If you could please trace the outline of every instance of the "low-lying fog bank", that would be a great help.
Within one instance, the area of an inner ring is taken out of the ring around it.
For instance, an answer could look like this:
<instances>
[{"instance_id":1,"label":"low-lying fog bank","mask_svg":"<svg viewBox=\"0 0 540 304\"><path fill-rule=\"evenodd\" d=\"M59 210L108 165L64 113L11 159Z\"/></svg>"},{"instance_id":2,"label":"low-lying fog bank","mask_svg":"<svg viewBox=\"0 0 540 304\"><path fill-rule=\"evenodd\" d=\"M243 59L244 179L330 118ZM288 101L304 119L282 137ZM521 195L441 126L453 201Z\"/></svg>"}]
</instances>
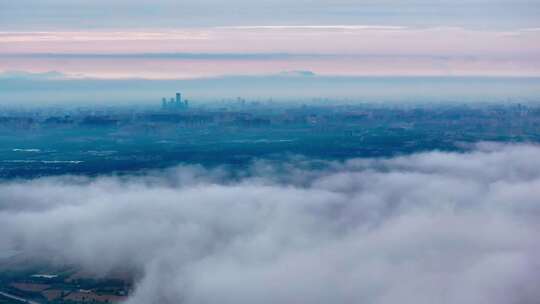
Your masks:
<instances>
[{"instance_id":1,"label":"low-lying fog bank","mask_svg":"<svg viewBox=\"0 0 540 304\"><path fill-rule=\"evenodd\" d=\"M78 265L100 276L122 268L141 276L128 303L480 303L534 303L539 299L540 263L537 258L540 253L540 147L532 145L508 145L480 144L474 151L466 153L431 152L387 159L352 159L346 162L323 163L303 158L291 159L280 165L263 161L256 162L238 177L225 167L209 170L196 166L182 166L135 176L89 178L68 176L0 183L0 250L21 250L45 261Z\"/></svg>"}]
</instances>

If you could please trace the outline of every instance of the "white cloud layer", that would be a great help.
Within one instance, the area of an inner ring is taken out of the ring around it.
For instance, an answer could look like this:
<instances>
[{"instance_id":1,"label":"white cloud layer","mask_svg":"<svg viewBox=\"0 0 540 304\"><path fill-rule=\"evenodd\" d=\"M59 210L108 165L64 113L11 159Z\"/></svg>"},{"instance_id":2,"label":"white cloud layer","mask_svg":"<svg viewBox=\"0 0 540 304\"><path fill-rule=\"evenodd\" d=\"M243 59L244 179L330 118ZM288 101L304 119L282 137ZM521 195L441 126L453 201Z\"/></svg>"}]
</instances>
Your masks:
<instances>
[{"instance_id":1,"label":"white cloud layer","mask_svg":"<svg viewBox=\"0 0 540 304\"><path fill-rule=\"evenodd\" d=\"M45 178L29 181L13 181L0 184L0 244L4 249L13 248L64 263L74 263L98 274L128 268L141 275L129 303L458 303L466 304L535 303L539 299L540 263L537 258L540 253L540 147L527 145L500 145L482 144L469 154L433 152L387 159L353 159L341 164L296 158L279 165L261 161L240 172L232 172L226 168L210 170L195 166L183 166L142 176L85 178L75 177Z\"/></svg>"}]
</instances>

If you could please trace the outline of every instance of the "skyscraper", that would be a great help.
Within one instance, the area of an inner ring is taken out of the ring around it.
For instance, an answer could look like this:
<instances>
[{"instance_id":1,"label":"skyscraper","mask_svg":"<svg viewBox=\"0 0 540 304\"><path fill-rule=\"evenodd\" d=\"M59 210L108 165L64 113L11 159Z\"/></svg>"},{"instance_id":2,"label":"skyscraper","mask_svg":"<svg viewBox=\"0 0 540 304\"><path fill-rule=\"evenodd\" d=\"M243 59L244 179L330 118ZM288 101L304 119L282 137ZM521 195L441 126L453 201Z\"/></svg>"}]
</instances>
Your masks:
<instances>
[{"instance_id":1,"label":"skyscraper","mask_svg":"<svg viewBox=\"0 0 540 304\"><path fill-rule=\"evenodd\" d=\"M187 109L188 107L188 101L186 100L182 100L181 92L177 92L174 98L170 98L168 101L167 98L162 98L162 109L167 110L180 110Z\"/></svg>"},{"instance_id":2,"label":"skyscraper","mask_svg":"<svg viewBox=\"0 0 540 304\"><path fill-rule=\"evenodd\" d=\"M181 108L182 106L181 93L177 92L176 95L176 106L177 108Z\"/></svg>"},{"instance_id":3,"label":"skyscraper","mask_svg":"<svg viewBox=\"0 0 540 304\"><path fill-rule=\"evenodd\" d=\"M163 97L162 100L162 109L166 109L167 107L167 101L165 97Z\"/></svg>"}]
</instances>

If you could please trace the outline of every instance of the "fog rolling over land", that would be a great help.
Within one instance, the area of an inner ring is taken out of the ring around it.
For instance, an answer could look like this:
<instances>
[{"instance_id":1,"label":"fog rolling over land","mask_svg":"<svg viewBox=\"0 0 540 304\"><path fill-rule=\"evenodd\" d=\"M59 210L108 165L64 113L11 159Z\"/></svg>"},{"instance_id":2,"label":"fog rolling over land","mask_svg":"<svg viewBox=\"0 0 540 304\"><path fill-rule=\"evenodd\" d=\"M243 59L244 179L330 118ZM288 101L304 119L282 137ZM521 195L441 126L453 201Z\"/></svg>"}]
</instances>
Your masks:
<instances>
[{"instance_id":1,"label":"fog rolling over land","mask_svg":"<svg viewBox=\"0 0 540 304\"><path fill-rule=\"evenodd\" d=\"M91 0L0 0L0 304L271 304L540 304L540 0L293 0Z\"/></svg>"},{"instance_id":2,"label":"fog rolling over land","mask_svg":"<svg viewBox=\"0 0 540 304\"><path fill-rule=\"evenodd\" d=\"M73 264L98 277L120 270L132 273L137 279L134 292L127 303L295 303L299 302L327 303L534 303L540 296L537 286L540 265L537 259L540 243L536 235L540 225L538 198L540 194L540 148L535 145L491 144L485 143L466 153L429 152L382 159L351 159L345 162L323 162L302 158L289 159L276 166L263 161L255 162L234 178L225 166L209 170L196 165L182 166L136 175L89 178L69 176L3 182L0 186L0 224L3 228L0 240L4 249L15 248L36 261Z\"/></svg>"}]
</instances>

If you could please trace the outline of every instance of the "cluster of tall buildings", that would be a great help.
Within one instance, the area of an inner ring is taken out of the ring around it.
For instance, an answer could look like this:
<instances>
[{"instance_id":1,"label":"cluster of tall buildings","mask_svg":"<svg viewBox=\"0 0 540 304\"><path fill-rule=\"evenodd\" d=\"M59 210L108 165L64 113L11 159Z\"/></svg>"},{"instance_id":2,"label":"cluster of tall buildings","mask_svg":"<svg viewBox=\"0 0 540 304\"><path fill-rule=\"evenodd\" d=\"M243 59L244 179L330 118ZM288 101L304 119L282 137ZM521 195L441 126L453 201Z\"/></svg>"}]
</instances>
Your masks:
<instances>
[{"instance_id":1,"label":"cluster of tall buildings","mask_svg":"<svg viewBox=\"0 0 540 304\"><path fill-rule=\"evenodd\" d=\"M168 101L166 97L162 97L162 109L165 110L183 110L188 108L188 101L186 100L182 100L181 93L177 92L175 98L170 98Z\"/></svg>"}]
</instances>

